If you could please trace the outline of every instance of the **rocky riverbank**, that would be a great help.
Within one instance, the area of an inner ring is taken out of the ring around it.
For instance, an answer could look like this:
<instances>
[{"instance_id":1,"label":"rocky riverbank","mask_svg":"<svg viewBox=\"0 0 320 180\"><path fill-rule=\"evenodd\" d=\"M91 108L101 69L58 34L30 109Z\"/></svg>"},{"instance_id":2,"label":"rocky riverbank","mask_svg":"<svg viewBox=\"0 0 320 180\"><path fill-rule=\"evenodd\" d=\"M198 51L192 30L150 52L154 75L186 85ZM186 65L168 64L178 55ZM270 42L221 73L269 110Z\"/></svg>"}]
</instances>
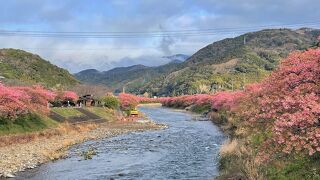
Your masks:
<instances>
[{"instance_id":1,"label":"rocky riverbank","mask_svg":"<svg viewBox=\"0 0 320 180\"><path fill-rule=\"evenodd\" d=\"M44 136L34 139L29 142L12 144L0 148L0 177L14 177L14 174L20 171L23 171L27 169L34 168L41 164L46 162L64 157L66 152L69 148L72 145L86 141L95 139L111 137L130 132L133 132L149 130L155 130L164 128L167 126L163 125L157 124L151 121L135 122L119 122L96 124L89 124L78 126L76 131L75 129L71 129L73 130L65 129L65 133L63 133L48 137Z\"/></svg>"}]
</instances>

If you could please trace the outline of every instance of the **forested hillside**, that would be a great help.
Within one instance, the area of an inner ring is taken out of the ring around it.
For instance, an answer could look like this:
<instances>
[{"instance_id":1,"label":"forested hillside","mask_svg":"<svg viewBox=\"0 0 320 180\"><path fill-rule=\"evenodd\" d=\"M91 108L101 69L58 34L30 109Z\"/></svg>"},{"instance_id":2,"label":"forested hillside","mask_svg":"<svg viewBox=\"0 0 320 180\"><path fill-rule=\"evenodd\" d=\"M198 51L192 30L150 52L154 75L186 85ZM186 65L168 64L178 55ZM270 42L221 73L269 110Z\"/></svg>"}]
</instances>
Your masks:
<instances>
[{"instance_id":1,"label":"forested hillside","mask_svg":"<svg viewBox=\"0 0 320 180\"><path fill-rule=\"evenodd\" d=\"M1 81L17 84L40 84L49 87L58 87L71 86L79 83L67 70L58 67L43 59L39 56L22 50L14 49L0 49L0 71Z\"/></svg>"},{"instance_id":2,"label":"forested hillside","mask_svg":"<svg viewBox=\"0 0 320 180\"><path fill-rule=\"evenodd\" d=\"M115 90L121 90L124 86L128 92L139 94L146 92L155 95L162 96L167 95L172 96L176 95L202 93L208 93L226 89L239 89L243 88L245 84L259 81L277 67L280 59L286 57L288 53L297 50L303 50L316 44L317 38L320 34L320 30L304 28L299 30L281 29L268 29L255 32L247 33L237 37L224 39L213 43L199 50L185 61L181 63L171 63L157 67L148 67L140 65L123 68L119 68L109 71L100 73L90 70L88 74L81 72L75 75L78 79L86 82L104 84Z\"/></svg>"}]
</instances>

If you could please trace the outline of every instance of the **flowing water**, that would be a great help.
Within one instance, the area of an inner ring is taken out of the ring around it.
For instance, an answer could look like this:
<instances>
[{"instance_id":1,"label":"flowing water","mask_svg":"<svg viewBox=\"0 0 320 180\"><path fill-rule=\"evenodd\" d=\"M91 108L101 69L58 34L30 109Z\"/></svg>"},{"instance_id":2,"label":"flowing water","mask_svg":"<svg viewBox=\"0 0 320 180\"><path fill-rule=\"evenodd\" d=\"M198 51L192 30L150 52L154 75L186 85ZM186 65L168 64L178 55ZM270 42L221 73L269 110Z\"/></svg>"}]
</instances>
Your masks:
<instances>
[{"instance_id":1,"label":"flowing water","mask_svg":"<svg viewBox=\"0 0 320 180\"><path fill-rule=\"evenodd\" d=\"M46 179L145 179L147 180L154 179L212 179L218 175L219 149L225 138L222 132L214 125L209 121L196 121L193 114L182 111L160 107L149 107L145 106L140 108L148 117L159 123L165 123L170 127L162 130L132 133L115 137L92 141L77 145L70 149L68 158L45 164L35 169L20 174L16 179L37 179L41 180ZM98 154L90 160L84 160L78 153L93 148Z\"/></svg>"}]
</instances>

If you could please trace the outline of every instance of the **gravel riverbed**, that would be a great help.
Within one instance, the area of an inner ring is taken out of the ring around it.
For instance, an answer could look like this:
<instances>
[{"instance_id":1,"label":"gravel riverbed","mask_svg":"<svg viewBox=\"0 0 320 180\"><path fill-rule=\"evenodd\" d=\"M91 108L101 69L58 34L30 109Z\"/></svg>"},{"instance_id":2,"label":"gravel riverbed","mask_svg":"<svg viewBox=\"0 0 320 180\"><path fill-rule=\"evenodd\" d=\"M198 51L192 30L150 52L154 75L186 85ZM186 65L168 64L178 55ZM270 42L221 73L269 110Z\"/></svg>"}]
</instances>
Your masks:
<instances>
[{"instance_id":1,"label":"gravel riverbed","mask_svg":"<svg viewBox=\"0 0 320 180\"><path fill-rule=\"evenodd\" d=\"M107 123L99 124L99 127L93 130L82 132L71 132L60 135L54 136L47 138L42 138L36 139L26 143L20 144L14 144L3 147L0 147L0 177L14 177L14 174L21 171L34 168L43 163L64 157L66 152L70 146L76 144L86 141L96 139L111 137L126 133L133 132L143 131L148 130L154 130L161 129L166 127L165 125L157 124L151 121L144 122L123 122Z\"/></svg>"}]
</instances>

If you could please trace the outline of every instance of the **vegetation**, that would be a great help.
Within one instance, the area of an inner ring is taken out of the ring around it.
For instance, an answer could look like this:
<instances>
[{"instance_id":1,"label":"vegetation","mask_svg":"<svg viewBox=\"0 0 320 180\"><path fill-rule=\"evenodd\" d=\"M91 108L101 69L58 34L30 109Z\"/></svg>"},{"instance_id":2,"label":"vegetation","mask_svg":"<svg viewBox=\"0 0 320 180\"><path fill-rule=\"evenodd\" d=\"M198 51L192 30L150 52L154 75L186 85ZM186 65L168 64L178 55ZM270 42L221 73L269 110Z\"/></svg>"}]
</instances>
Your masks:
<instances>
[{"instance_id":1,"label":"vegetation","mask_svg":"<svg viewBox=\"0 0 320 180\"><path fill-rule=\"evenodd\" d=\"M20 116L13 122L8 121L2 117L0 119L0 135L16 134L23 133L39 131L48 128L55 127L57 126L57 122L47 117L42 115L32 114L25 114L27 115Z\"/></svg>"},{"instance_id":2,"label":"vegetation","mask_svg":"<svg viewBox=\"0 0 320 180\"><path fill-rule=\"evenodd\" d=\"M109 95L111 96L106 96L100 99L102 103L103 106L111 109L118 109L119 107L119 103L120 105L118 98L114 96Z\"/></svg>"},{"instance_id":3,"label":"vegetation","mask_svg":"<svg viewBox=\"0 0 320 180\"><path fill-rule=\"evenodd\" d=\"M35 112L40 113L44 113L48 112L48 102L54 100L55 96L54 92L47 90L40 86L26 87L7 87L1 84L0 85L0 117L3 117L9 120L14 121L17 117L17 116Z\"/></svg>"},{"instance_id":4,"label":"vegetation","mask_svg":"<svg viewBox=\"0 0 320 180\"><path fill-rule=\"evenodd\" d=\"M78 82L68 71L58 67L43 59L37 55L26 52L21 50L13 49L0 49L0 76L6 77L5 81L16 80L14 84L26 84L24 83L31 84L40 84L47 87L62 87L71 86L77 84Z\"/></svg>"},{"instance_id":5,"label":"vegetation","mask_svg":"<svg viewBox=\"0 0 320 180\"><path fill-rule=\"evenodd\" d=\"M61 98L63 100L69 99L70 100L75 100L78 96L74 93L69 91L63 92L64 91L55 92L44 88L40 86L13 86L11 87L0 84L0 134L3 135L4 134L21 133L37 131L57 125L57 122L53 121L47 116L50 111L48 107L49 103ZM82 115L81 113L73 109L54 109L54 111L64 116Z\"/></svg>"},{"instance_id":6,"label":"vegetation","mask_svg":"<svg viewBox=\"0 0 320 180\"><path fill-rule=\"evenodd\" d=\"M223 125L222 128L230 130L233 139L222 146L221 153L221 168L223 169L221 178L225 180L229 176L238 176L250 179L261 179L265 178L276 179L316 179L320 177L320 168L319 164L320 152L320 133L319 120L320 114L320 49L309 49L302 52L294 52L287 58L282 61L278 69L260 83L247 85L244 90L240 91L220 92L213 94L204 94L188 95L176 97L160 98L158 99L163 105L173 107L204 106L211 105L211 116L214 121Z\"/></svg>"},{"instance_id":7,"label":"vegetation","mask_svg":"<svg viewBox=\"0 0 320 180\"><path fill-rule=\"evenodd\" d=\"M153 96L177 96L189 94L214 93L218 91L238 89L243 89L246 84L259 82L271 73L279 65L279 60L287 56L291 51L298 50L303 50L316 44L320 31L312 29L300 29L295 31L288 29L270 29L246 34L233 38L225 39L211 44L201 49L189 58L184 63L171 63L157 67L147 67L140 65L123 68L118 68L105 72L99 72L91 70L78 73L76 76L81 81L99 84L105 84L113 90L118 90L125 86L127 92L135 94L142 94L147 92Z\"/></svg>"},{"instance_id":8,"label":"vegetation","mask_svg":"<svg viewBox=\"0 0 320 180\"><path fill-rule=\"evenodd\" d=\"M71 91L57 91L56 94L56 96L54 100L50 102L54 107L69 106L74 105L76 104L79 97L75 92Z\"/></svg>"},{"instance_id":9,"label":"vegetation","mask_svg":"<svg viewBox=\"0 0 320 180\"><path fill-rule=\"evenodd\" d=\"M121 93L119 96L120 105L121 109L126 111L135 109L136 107L139 103L139 98L133 95L129 94Z\"/></svg>"},{"instance_id":10,"label":"vegetation","mask_svg":"<svg viewBox=\"0 0 320 180\"><path fill-rule=\"evenodd\" d=\"M96 153L95 149L91 148L87 149L89 150L83 151L82 150L81 156L83 156L84 160L88 160L92 159L94 155L97 155L97 151Z\"/></svg>"},{"instance_id":11,"label":"vegetation","mask_svg":"<svg viewBox=\"0 0 320 180\"><path fill-rule=\"evenodd\" d=\"M100 107L87 107L86 109L91 112L95 114L104 119L105 119L109 122L116 120L116 118L114 114L114 111L113 110Z\"/></svg>"},{"instance_id":12,"label":"vegetation","mask_svg":"<svg viewBox=\"0 0 320 180\"><path fill-rule=\"evenodd\" d=\"M52 108L51 110L56 113L57 113L62 116L66 118L77 116L82 116L83 114L77 110L73 108Z\"/></svg>"}]
</instances>

